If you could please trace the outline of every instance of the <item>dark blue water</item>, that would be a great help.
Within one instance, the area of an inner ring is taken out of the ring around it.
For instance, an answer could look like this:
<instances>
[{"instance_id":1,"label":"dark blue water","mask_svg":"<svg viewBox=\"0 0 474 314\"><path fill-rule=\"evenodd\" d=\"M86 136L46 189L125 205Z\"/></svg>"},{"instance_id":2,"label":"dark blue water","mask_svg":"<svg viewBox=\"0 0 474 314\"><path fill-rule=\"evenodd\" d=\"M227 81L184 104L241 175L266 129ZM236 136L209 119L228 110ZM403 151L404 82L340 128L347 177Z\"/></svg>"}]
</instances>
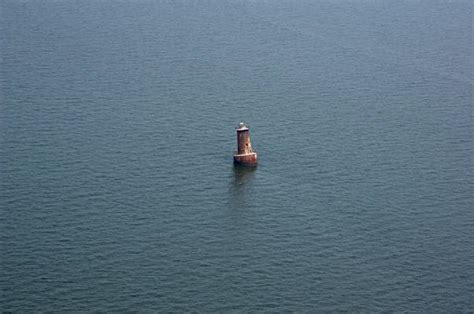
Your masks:
<instances>
[{"instance_id":1,"label":"dark blue water","mask_svg":"<svg viewBox=\"0 0 474 314\"><path fill-rule=\"evenodd\" d=\"M181 312L381 311L466 312L474 309L474 275L473 82L472 1L255 1L249 0L225 1L91 1L7 1L0 1L1 102L0 107L0 311L138 311ZM242 120L248 122L260 162L257 170L234 169L235 125Z\"/></svg>"}]
</instances>

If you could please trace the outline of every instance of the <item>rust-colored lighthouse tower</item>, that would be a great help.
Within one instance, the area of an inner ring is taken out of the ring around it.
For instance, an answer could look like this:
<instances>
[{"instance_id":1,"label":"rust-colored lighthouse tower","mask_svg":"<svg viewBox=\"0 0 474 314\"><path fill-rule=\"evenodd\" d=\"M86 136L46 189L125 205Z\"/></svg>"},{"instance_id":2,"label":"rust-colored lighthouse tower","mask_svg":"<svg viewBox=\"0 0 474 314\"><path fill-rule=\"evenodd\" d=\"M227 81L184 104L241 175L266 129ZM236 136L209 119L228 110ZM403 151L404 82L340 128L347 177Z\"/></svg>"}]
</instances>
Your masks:
<instances>
[{"instance_id":1,"label":"rust-colored lighthouse tower","mask_svg":"<svg viewBox=\"0 0 474 314\"><path fill-rule=\"evenodd\" d=\"M237 132L237 141L238 151L234 155L234 163L237 164L251 166L257 166L257 153L252 150L250 138L249 129L247 125L242 122L238 125Z\"/></svg>"}]
</instances>

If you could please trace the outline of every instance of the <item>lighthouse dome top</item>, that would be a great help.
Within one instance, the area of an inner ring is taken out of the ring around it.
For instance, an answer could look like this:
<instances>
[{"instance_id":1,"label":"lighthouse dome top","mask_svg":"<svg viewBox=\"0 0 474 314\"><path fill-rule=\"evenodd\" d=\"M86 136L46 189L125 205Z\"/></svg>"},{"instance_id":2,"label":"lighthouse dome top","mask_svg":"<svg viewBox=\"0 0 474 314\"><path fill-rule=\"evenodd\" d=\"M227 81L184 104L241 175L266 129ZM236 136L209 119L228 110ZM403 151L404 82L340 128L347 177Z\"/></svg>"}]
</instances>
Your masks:
<instances>
[{"instance_id":1,"label":"lighthouse dome top","mask_svg":"<svg viewBox=\"0 0 474 314\"><path fill-rule=\"evenodd\" d=\"M242 122L240 122L237 128L237 130L248 130L248 125L247 127L246 123Z\"/></svg>"}]
</instances>

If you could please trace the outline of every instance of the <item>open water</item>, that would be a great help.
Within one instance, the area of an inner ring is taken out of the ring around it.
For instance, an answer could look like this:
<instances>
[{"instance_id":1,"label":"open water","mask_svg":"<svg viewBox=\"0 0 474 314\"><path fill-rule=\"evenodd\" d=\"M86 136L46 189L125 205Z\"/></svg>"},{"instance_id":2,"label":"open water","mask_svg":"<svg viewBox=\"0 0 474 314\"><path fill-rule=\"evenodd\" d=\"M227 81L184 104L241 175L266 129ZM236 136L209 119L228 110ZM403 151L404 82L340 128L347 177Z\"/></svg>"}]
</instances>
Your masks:
<instances>
[{"instance_id":1,"label":"open water","mask_svg":"<svg viewBox=\"0 0 474 314\"><path fill-rule=\"evenodd\" d=\"M267 0L224 0L182 1L4 0L0 2L1 101L0 106L0 311L52 311L261 312L364 311L468 312L474 310L473 49L473 1ZM231 160L236 144L234 127L242 120L248 122L260 162L256 170L234 168Z\"/></svg>"}]
</instances>

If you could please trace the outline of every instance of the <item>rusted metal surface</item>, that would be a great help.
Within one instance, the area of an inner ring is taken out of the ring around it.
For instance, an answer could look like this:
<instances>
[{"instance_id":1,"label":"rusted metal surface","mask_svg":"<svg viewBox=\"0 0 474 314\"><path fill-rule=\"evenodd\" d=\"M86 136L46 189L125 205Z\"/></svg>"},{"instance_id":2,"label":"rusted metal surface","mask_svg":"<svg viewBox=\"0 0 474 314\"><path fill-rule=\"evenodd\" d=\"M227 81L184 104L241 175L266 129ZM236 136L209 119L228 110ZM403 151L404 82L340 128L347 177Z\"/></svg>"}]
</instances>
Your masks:
<instances>
[{"instance_id":1,"label":"rusted metal surface","mask_svg":"<svg viewBox=\"0 0 474 314\"><path fill-rule=\"evenodd\" d=\"M240 123L237 129L237 151L234 155L234 163L244 165L257 166L257 153L253 151L251 145L249 129L244 123Z\"/></svg>"},{"instance_id":2,"label":"rusted metal surface","mask_svg":"<svg viewBox=\"0 0 474 314\"><path fill-rule=\"evenodd\" d=\"M234 161L236 164L249 165L257 165L257 154L255 153L249 153L251 154L237 155L239 154L234 155Z\"/></svg>"}]
</instances>

